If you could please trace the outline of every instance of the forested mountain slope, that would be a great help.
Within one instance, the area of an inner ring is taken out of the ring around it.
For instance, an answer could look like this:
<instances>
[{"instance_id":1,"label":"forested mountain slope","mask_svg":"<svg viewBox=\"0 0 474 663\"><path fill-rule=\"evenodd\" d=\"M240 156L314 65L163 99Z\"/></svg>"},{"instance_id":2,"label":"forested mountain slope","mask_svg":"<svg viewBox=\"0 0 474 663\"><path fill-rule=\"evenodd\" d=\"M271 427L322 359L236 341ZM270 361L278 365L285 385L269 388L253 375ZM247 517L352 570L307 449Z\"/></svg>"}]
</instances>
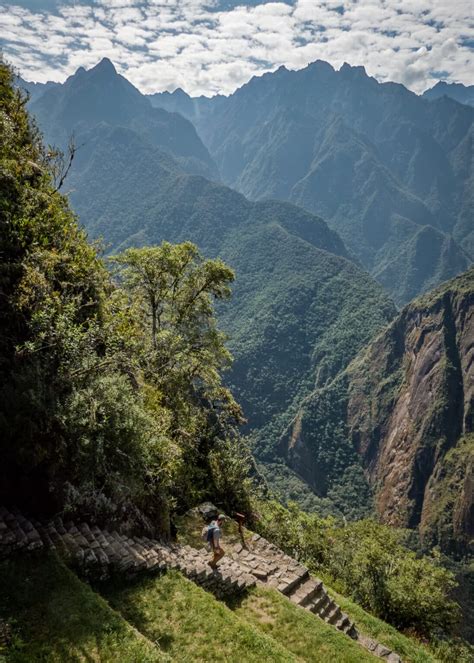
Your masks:
<instances>
[{"instance_id":1,"label":"forested mountain slope","mask_svg":"<svg viewBox=\"0 0 474 663\"><path fill-rule=\"evenodd\" d=\"M45 121L47 137L76 128L80 143L67 182L72 205L92 237L103 237L109 253L130 246L192 240L206 255L223 257L237 273L232 307L223 307L220 316L236 360L227 382L232 386L248 420L248 429L254 435L256 455L267 463L275 460L275 445L302 397L335 376L394 314L394 307L379 285L352 260L340 238L320 218L286 202L250 202L239 193L198 176L190 176L183 168L182 158L171 156L170 143L162 145L142 129L154 111L188 124L181 116L151 108L149 101L115 71L112 64L105 60L88 72L80 70L61 87L46 91L31 107L41 127ZM347 450L345 464L354 461L353 451ZM367 490L361 500L367 508ZM174 135L168 131L164 135L171 140Z\"/></svg>"},{"instance_id":2,"label":"forested mountain slope","mask_svg":"<svg viewBox=\"0 0 474 663\"><path fill-rule=\"evenodd\" d=\"M82 128L86 141L74 160L68 187L95 231L115 228L111 250L123 250L108 262L82 229L55 180L56 153L44 147L26 112L26 99L13 86L11 69L0 61L0 206L1 210L0 347L0 558L0 656L16 661L74 659L163 660L171 656L200 660L209 648L207 633L224 633L227 644L211 654L274 660L282 652L282 660L361 660L356 644L333 636L298 606L311 607L330 624L351 630L352 613L357 612L364 647L392 661L391 646L407 661L433 661L432 653L373 616L431 641L432 651L446 653L439 660L470 661L468 647L456 642L458 606L449 596L455 585L453 574L440 566L440 558L420 557L406 546L407 534L371 520L350 523L284 508L252 483L254 465L238 427L242 422L240 407L220 375L231 359L213 307L229 299L234 273L222 260L203 257L192 242L124 249L129 245L181 233L208 242L210 255L227 256L244 277L237 286L236 309L224 316L239 358L254 350L248 370L237 362L232 379L248 381L248 410L253 411L255 447L262 459L276 459L276 441L298 407L310 401L315 387L326 391L349 375L348 362L395 313L381 288L348 255L339 237L318 218L287 203L251 202L227 188L185 173L175 159L129 128L105 122ZM328 495L343 512L356 516L371 503L356 452L338 414L341 398L320 409L325 421L324 453L333 473L326 479ZM225 513L243 513L260 528L250 540L236 523L223 537L243 561L236 570L234 554L226 557L231 573L205 565L207 553L180 546L184 520L190 518L194 528L186 534L202 546L202 519L211 505L195 508L202 500L213 500ZM255 578L268 578L299 605L268 592L250 593L237 607L218 604L173 573L139 587L135 579L127 588L124 573L163 571L169 561L209 589L240 588L250 560ZM326 590L297 562L276 549L276 545L326 576L372 614ZM55 557L42 557L43 545L83 572L96 591L78 581ZM458 479L458 458L451 455L439 485L450 485ZM114 571L108 598L117 611L99 597L106 565Z\"/></svg>"},{"instance_id":3,"label":"forested mountain slope","mask_svg":"<svg viewBox=\"0 0 474 663\"><path fill-rule=\"evenodd\" d=\"M474 338L474 270L470 270L406 307L381 335L370 344L333 383L315 392L303 405L281 442L281 450L290 464L323 494L326 463L320 441L329 434L329 439L348 438L358 453L366 474L375 491L377 511L388 524L419 529L426 545L438 543L446 550L461 553L469 547L474 533L473 491L474 483L473 428L474 388L473 358Z\"/></svg>"},{"instance_id":4,"label":"forested mountain slope","mask_svg":"<svg viewBox=\"0 0 474 663\"><path fill-rule=\"evenodd\" d=\"M271 467L270 477L286 487L293 481L277 463L282 456L317 494L352 516L369 506L369 495L354 446L346 433L347 375L340 372L395 312L368 275L353 263L339 237L317 217L284 202L250 202L235 191L183 172L183 164L172 157L169 147L151 139L134 120L150 104L105 61L92 70L76 73L76 80L45 93L32 108L48 107L50 95L61 93L60 127L80 126L83 145L77 154L69 180L72 204L92 236L103 236L110 251L128 246L191 239L208 255L224 257L238 273L233 306L221 311L236 360L229 378L248 418L257 458ZM270 189L250 193L294 198L297 190L315 199L364 263L370 262L375 277L403 301L465 267L469 261L452 235L470 231L469 217L446 218L446 194L454 207L460 200L455 191L451 157L466 177L465 188L469 191L472 112L448 99L424 102L401 86L378 84L361 70L345 66L339 73L320 61L300 72L281 71L253 80L229 98L191 100L181 91L163 96L169 108L177 107L192 117L213 147L224 176L230 178L228 167L242 166L236 180L260 187L265 178ZM319 393L310 428L318 449L299 443L309 393ZM227 156L224 147L232 136L246 145L241 162ZM110 107L101 89L104 79L122 102ZM409 189L431 190L429 200ZM296 415L289 444L284 433ZM317 168L313 157L316 147L321 160ZM299 179L291 189L287 187L289 177ZM251 163L247 157L253 150L259 152ZM316 136L314 143L307 140L309 131ZM402 170L410 152L410 168ZM72 122L69 108L79 115ZM442 162L444 182L437 169ZM304 174L309 163L313 174ZM429 133L421 124L430 122ZM92 96L93 108L85 101ZM354 211L364 209L363 218Z\"/></svg>"},{"instance_id":5,"label":"forested mountain slope","mask_svg":"<svg viewBox=\"0 0 474 663\"><path fill-rule=\"evenodd\" d=\"M267 461L273 458L275 444L299 400L308 392L335 376L394 314L394 308L380 287L350 259L338 236L320 219L299 208L283 202L250 202L240 194L198 176L189 176L180 170L170 156L147 144L130 129L98 127L91 133L74 166L69 181L73 206L92 236L103 236L112 251L128 246L191 239L208 255L222 257L236 272L232 304L220 310L221 323L230 336L230 346L236 360L228 379L244 409L251 431L266 442L257 446L257 455Z\"/></svg>"},{"instance_id":6,"label":"forested mountain slope","mask_svg":"<svg viewBox=\"0 0 474 663\"><path fill-rule=\"evenodd\" d=\"M229 97L189 99L180 91L151 96L152 103L175 109L191 119L216 161L224 181L254 199L273 197L290 200L321 216L340 233L347 246L389 291L398 303L403 304L417 294L466 269L474 254L472 208L472 139L474 110L445 97L430 103L397 84L380 84L361 68L346 65L336 72L328 63L318 61L299 71L289 71L282 67L277 71L252 80Z\"/></svg>"}]
</instances>

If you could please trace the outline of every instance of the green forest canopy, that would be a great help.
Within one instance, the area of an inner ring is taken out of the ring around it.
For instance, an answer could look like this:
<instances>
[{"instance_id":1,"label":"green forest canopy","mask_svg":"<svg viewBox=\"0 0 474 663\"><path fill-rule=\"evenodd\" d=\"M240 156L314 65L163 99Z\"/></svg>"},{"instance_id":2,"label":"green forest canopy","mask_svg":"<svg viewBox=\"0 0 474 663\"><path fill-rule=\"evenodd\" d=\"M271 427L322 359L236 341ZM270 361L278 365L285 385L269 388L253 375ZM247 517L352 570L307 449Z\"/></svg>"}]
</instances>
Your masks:
<instances>
[{"instance_id":1,"label":"green forest canopy","mask_svg":"<svg viewBox=\"0 0 474 663\"><path fill-rule=\"evenodd\" d=\"M3 498L21 503L33 496L30 508L78 510L99 519L121 515L141 523L157 523L166 530L171 506L183 507L216 490L212 476L220 466L220 453L229 454L229 446L241 444L236 426L241 420L240 409L221 382L221 371L231 362L223 334L217 329L212 301L229 297L233 272L220 260L204 260L192 243L131 249L115 257L120 285L107 269L96 246L89 244L65 199L55 188L50 170L51 153L45 149L25 110L25 99L13 89L10 69L1 65L1 169L0 174L2 222L1 245L1 369L0 426ZM229 505L233 501L232 490L224 498ZM239 480L240 493L245 485Z\"/></svg>"}]
</instances>

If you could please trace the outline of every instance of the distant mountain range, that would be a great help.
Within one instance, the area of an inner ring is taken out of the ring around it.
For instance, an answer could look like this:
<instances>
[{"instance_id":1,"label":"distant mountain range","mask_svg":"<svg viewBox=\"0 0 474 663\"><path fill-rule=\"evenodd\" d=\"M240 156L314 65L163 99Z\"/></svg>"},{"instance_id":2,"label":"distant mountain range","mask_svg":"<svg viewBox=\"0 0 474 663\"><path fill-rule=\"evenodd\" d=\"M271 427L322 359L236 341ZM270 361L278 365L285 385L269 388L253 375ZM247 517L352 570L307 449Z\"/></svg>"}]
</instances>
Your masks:
<instances>
[{"instance_id":1,"label":"distant mountain range","mask_svg":"<svg viewBox=\"0 0 474 663\"><path fill-rule=\"evenodd\" d=\"M323 217L341 236L348 248L389 292L398 304L404 304L418 294L466 269L474 255L472 146L474 109L460 104L445 96L431 102L394 83L381 84L366 74L364 68L345 65L337 72L326 62L318 61L299 71L289 71L282 67L275 72L253 79L229 97L190 98L182 90L150 96L153 105L180 112L193 122L217 164L223 181L253 199L277 198L291 201Z\"/></svg>"},{"instance_id":2,"label":"distant mountain range","mask_svg":"<svg viewBox=\"0 0 474 663\"><path fill-rule=\"evenodd\" d=\"M71 133L77 134L102 118L131 128L178 159L186 171L224 182L254 200L274 198L293 202L321 216L338 232L353 256L382 284L399 306L467 268L474 256L472 143L474 110L454 102L472 103L474 87L440 82L421 97L394 83L381 84L366 75L364 68L345 65L338 71L320 60L297 72L284 69L253 79L230 96L190 98L183 90L153 94L147 99L122 76L107 76L116 72L111 62L106 59L87 73L88 99L83 92L85 70L81 68L62 85L50 82L44 85L19 82L31 95L30 107L51 142L64 144ZM113 110L116 92L109 85L122 86L128 97L121 118ZM174 115L153 114L150 105Z\"/></svg>"},{"instance_id":3,"label":"distant mountain range","mask_svg":"<svg viewBox=\"0 0 474 663\"><path fill-rule=\"evenodd\" d=\"M467 105L474 106L474 85L468 86L457 83L448 83L440 80L437 84L423 93L423 97L431 100L438 99L445 96Z\"/></svg>"},{"instance_id":4,"label":"distant mountain range","mask_svg":"<svg viewBox=\"0 0 474 663\"><path fill-rule=\"evenodd\" d=\"M92 128L102 123L110 125L130 128L145 139L149 144L159 147L175 157L185 171L203 174L211 178L217 178L216 167L207 150L198 136L193 125L181 115L164 111L158 108L153 108L149 100L122 76L117 73L111 61L105 57L99 64L87 71L82 67L62 85L47 85L42 94L34 96L30 102L30 111L36 118L49 143L65 147L69 139L73 135L78 146L82 144L84 135Z\"/></svg>"}]
</instances>

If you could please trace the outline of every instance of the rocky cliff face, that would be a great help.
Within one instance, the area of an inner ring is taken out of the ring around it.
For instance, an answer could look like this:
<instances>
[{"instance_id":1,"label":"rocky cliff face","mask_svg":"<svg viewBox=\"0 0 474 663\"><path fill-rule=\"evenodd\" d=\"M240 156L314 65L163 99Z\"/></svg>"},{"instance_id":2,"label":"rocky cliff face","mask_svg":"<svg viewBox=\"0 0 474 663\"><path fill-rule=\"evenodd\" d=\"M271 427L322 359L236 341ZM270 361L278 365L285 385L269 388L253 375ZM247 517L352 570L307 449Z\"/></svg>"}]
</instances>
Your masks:
<instances>
[{"instance_id":1,"label":"rocky cliff face","mask_svg":"<svg viewBox=\"0 0 474 663\"><path fill-rule=\"evenodd\" d=\"M457 537L468 537L474 533L472 518L472 465L466 462L469 444L466 439L473 427L474 371L474 271L472 270L432 295L418 300L404 309L400 315L350 368L347 427L375 492L377 510L384 521L398 526L419 527L425 535L438 525L440 503L447 501L446 490L451 494L450 504L444 504L451 513L451 528ZM465 451L457 460L449 456L459 443ZM455 483L457 495L452 495Z\"/></svg>"},{"instance_id":2,"label":"rocky cliff face","mask_svg":"<svg viewBox=\"0 0 474 663\"><path fill-rule=\"evenodd\" d=\"M351 364L343 377L345 391L340 421L334 425L334 431L344 429L344 437L351 441L374 493L376 510L384 522L397 526L418 528L425 543L437 543L454 552L465 550L474 534L474 434L474 269L449 282L430 295L414 301ZM301 461L321 445L314 423L316 413L328 396L319 390L301 409L295 423L282 441L283 452L291 466L306 478L308 464L301 466Z\"/></svg>"}]
</instances>

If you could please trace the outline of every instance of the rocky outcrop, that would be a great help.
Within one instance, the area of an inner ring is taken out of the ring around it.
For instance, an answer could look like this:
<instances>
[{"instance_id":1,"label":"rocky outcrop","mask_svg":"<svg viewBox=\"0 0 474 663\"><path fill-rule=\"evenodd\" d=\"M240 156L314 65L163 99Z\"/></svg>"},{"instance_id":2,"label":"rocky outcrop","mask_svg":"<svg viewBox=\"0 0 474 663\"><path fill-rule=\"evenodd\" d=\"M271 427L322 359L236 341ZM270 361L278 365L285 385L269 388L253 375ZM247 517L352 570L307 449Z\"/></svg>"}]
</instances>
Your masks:
<instances>
[{"instance_id":1,"label":"rocky outcrop","mask_svg":"<svg viewBox=\"0 0 474 663\"><path fill-rule=\"evenodd\" d=\"M474 270L472 269L429 295L414 301L366 348L336 380L314 393L302 406L292 426L281 439L281 450L288 463L320 494L325 495L321 474L328 477L336 463L325 460L343 454L351 462L350 450L355 451L374 493L377 511L384 522L401 527L418 528L426 544L439 543L446 551L464 554L474 535L473 474L474 382Z\"/></svg>"},{"instance_id":2,"label":"rocky outcrop","mask_svg":"<svg viewBox=\"0 0 474 663\"><path fill-rule=\"evenodd\" d=\"M7 649L11 643L12 637L12 632L11 625L7 622L0 618L0 656L2 651Z\"/></svg>"},{"instance_id":3,"label":"rocky outcrop","mask_svg":"<svg viewBox=\"0 0 474 663\"><path fill-rule=\"evenodd\" d=\"M349 392L347 414L348 431L359 454L375 492L377 511L386 523L407 527L419 527L421 533L427 535L437 523L428 521L432 503L443 476L447 454L458 446L461 439L472 431L474 398L474 269L432 295L418 300L404 309L400 315L349 368ZM474 523L472 519L472 464L460 462L457 466L463 476L459 477L458 494L453 495L452 526L453 537L467 542L474 534ZM439 494L436 501L442 502L445 495Z\"/></svg>"}]
</instances>

